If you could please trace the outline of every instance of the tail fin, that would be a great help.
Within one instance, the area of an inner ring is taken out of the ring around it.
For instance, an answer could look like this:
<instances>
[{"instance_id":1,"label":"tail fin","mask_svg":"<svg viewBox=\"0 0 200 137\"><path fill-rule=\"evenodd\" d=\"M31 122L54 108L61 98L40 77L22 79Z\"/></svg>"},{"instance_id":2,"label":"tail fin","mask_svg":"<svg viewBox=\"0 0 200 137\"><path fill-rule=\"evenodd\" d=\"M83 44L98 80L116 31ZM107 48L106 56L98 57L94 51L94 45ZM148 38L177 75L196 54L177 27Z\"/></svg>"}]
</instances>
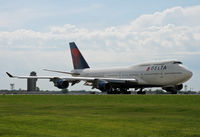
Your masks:
<instances>
[{"instance_id":1,"label":"tail fin","mask_svg":"<svg viewBox=\"0 0 200 137\"><path fill-rule=\"evenodd\" d=\"M87 63L79 50L76 45L75 42L71 42L69 43L71 52L72 58L74 69L81 69L90 68L88 64Z\"/></svg>"}]
</instances>

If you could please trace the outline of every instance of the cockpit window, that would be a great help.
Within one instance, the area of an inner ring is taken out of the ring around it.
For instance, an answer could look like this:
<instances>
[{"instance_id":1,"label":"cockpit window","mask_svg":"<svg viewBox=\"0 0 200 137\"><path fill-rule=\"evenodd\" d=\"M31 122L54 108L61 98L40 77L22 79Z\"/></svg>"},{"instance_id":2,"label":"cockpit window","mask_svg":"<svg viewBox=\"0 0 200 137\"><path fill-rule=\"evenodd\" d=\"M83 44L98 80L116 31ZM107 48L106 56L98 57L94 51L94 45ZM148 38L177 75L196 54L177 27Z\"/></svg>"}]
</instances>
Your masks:
<instances>
[{"instance_id":1,"label":"cockpit window","mask_svg":"<svg viewBox=\"0 0 200 137\"><path fill-rule=\"evenodd\" d=\"M184 64L182 62L178 61L174 61L173 64Z\"/></svg>"}]
</instances>

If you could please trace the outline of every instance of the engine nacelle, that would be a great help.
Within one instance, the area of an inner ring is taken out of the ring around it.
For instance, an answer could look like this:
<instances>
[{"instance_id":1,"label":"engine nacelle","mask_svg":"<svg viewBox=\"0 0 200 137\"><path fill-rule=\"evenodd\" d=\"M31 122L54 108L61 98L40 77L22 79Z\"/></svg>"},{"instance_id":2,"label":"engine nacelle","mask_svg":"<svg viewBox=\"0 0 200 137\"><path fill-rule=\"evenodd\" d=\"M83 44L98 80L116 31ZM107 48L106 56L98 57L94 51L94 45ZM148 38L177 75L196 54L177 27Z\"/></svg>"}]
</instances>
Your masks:
<instances>
[{"instance_id":1,"label":"engine nacelle","mask_svg":"<svg viewBox=\"0 0 200 137\"><path fill-rule=\"evenodd\" d=\"M179 91L183 88L183 84L179 84L181 85L176 85L175 88Z\"/></svg>"},{"instance_id":2,"label":"engine nacelle","mask_svg":"<svg viewBox=\"0 0 200 137\"><path fill-rule=\"evenodd\" d=\"M105 81L99 81L95 84L98 84L96 85L97 87L96 88L102 91L106 91L110 90L111 86L109 82Z\"/></svg>"},{"instance_id":3,"label":"engine nacelle","mask_svg":"<svg viewBox=\"0 0 200 137\"><path fill-rule=\"evenodd\" d=\"M175 94L176 94L178 90L179 91L183 88L183 84L179 84L181 85L176 85L172 87L163 87L162 89L166 90L167 92L171 92Z\"/></svg>"},{"instance_id":4,"label":"engine nacelle","mask_svg":"<svg viewBox=\"0 0 200 137\"><path fill-rule=\"evenodd\" d=\"M58 79L58 80L54 82L54 84L57 88L61 89L65 89L68 88L69 84L69 82L61 79Z\"/></svg>"}]
</instances>

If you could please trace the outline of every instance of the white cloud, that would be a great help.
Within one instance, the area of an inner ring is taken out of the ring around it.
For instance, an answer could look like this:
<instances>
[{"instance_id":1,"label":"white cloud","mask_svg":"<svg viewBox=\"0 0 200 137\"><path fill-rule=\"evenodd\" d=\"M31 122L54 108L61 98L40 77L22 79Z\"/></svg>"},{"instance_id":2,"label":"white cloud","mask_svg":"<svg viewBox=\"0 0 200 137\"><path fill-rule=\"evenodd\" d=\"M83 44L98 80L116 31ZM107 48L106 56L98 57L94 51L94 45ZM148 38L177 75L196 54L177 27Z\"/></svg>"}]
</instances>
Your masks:
<instances>
[{"instance_id":1,"label":"white cloud","mask_svg":"<svg viewBox=\"0 0 200 137\"><path fill-rule=\"evenodd\" d=\"M153 14L143 15L138 18L132 22L131 21L131 25L132 29L141 30L141 29L145 29L152 26L164 26L170 24L172 24L176 26L190 26L194 27L195 26L199 26L200 20L199 15L200 17L200 6L198 5L199 6L187 7L189 8L176 7L164 10L163 12L157 12Z\"/></svg>"},{"instance_id":2,"label":"white cloud","mask_svg":"<svg viewBox=\"0 0 200 137\"><path fill-rule=\"evenodd\" d=\"M35 67L43 65L44 66L57 66L58 69L64 65L68 70L72 68L71 60L71 56L66 45L71 41L75 41L88 61L93 66L99 66L124 65L129 65L127 64L148 60L166 59L171 58L184 59L191 55L200 55L200 45L199 47L200 39L200 6L186 8L176 7L152 14L141 16L127 25L119 26L113 26L100 30L92 30L85 28L80 28L74 25L68 24L61 26L51 26L47 32L39 32L31 30L21 29L10 32L2 31L0 33L0 43L1 53L0 57L8 61L7 63L12 62L12 58L22 58L22 63L24 68L28 68L33 64L27 63L29 59L33 59L34 65ZM21 66L17 66L11 69L16 70ZM67 57L62 53L67 53ZM10 58L5 58L8 54ZM16 62L20 62L20 60L15 60ZM51 54L54 52L59 54ZM24 60L23 57L27 59L28 60Z\"/></svg>"},{"instance_id":3,"label":"white cloud","mask_svg":"<svg viewBox=\"0 0 200 137\"><path fill-rule=\"evenodd\" d=\"M193 7L185 8L177 7L169 9L162 12L157 12L153 14L147 15L143 15L138 18L128 25L121 26L117 27L110 27L103 30L90 30L86 28L79 28L74 25L67 24L62 27L57 26L51 27L48 32L39 32L28 30L23 29L10 32L0 32L0 47L12 50L39 50L44 49L61 50L65 49L66 42L72 41L78 41L78 43L86 47L86 46L92 49L96 49L104 51L108 50L113 50L122 53L126 53L131 52L134 57L134 55L138 56L149 55L160 53L164 50L166 54L166 52L173 53L179 49L179 54L180 52L191 51L189 52L195 51L200 49L198 45L199 41L200 23L199 14L200 6ZM195 24L193 23L196 18Z\"/></svg>"}]
</instances>

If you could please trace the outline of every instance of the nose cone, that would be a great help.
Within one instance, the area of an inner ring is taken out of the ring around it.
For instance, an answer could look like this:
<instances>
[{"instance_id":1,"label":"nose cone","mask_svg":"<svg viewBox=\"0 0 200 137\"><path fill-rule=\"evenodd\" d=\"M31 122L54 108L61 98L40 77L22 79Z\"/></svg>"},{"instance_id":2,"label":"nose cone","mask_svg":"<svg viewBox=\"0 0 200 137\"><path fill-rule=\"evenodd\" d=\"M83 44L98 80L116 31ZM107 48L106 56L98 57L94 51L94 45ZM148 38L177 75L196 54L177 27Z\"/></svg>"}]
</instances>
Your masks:
<instances>
[{"instance_id":1,"label":"nose cone","mask_svg":"<svg viewBox=\"0 0 200 137\"><path fill-rule=\"evenodd\" d=\"M180 65L180 70L182 73L181 83L183 83L187 81L191 78L193 74L189 69L182 65Z\"/></svg>"},{"instance_id":2,"label":"nose cone","mask_svg":"<svg viewBox=\"0 0 200 137\"><path fill-rule=\"evenodd\" d=\"M184 73L186 81L187 80L189 80L192 76L193 74L190 70L186 69L185 68L185 73Z\"/></svg>"},{"instance_id":3,"label":"nose cone","mask_svg":"<svg viewBox=\"0 0 200 137\"><path fill-rule=\"evenodd\" d=\"M189 79L192 77L193 73L191 71L187 70L186 75L188 78Z\"/></svg>"}]
</instances>

